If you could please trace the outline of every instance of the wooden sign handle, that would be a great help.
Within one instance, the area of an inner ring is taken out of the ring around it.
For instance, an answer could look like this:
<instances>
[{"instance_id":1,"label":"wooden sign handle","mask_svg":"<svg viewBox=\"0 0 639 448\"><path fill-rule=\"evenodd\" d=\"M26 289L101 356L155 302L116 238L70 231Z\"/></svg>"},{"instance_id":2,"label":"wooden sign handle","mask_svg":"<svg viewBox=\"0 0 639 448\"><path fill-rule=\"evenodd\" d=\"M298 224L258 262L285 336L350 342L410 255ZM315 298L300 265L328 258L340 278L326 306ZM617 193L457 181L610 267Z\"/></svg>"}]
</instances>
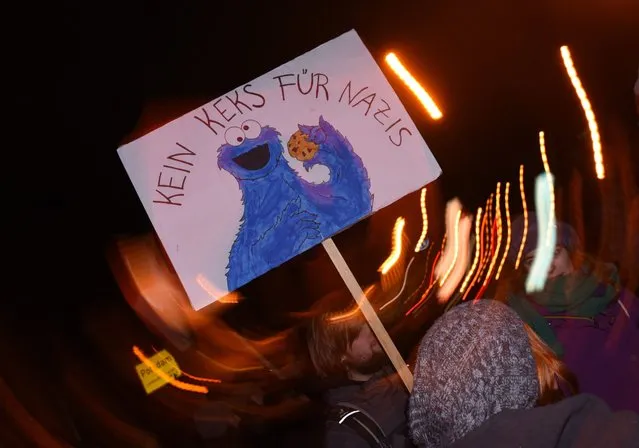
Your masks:
<instances>
[{"instance_id":1,"label":"wooden sign handle","mask_svg":"<svg viewBox=\"0 0 639 448\"><path fill-rule=\"evenodd\" d=\"M380 344L390 359L409 393L413 390L413 376L404 360L398 350L354 276L343 257L336 246L333 240L330 238L322 242L322 244L342 278L378 340Z\"/></svg>"}]
</instances>

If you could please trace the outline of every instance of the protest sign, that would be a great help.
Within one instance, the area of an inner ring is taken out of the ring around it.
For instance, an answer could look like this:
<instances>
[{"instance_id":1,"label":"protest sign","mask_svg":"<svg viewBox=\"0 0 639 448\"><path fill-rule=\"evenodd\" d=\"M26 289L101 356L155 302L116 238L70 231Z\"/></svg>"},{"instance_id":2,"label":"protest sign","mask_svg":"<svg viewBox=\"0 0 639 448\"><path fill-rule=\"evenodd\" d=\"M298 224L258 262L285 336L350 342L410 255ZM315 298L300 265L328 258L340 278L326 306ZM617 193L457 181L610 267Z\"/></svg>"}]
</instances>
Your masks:
<instances>
[{"instance_id":1,"label":"protest sign","mask_svg":"<svg viewBox=\"0 0 639 448\"><path fill-rule=\"evenodd\" d=\"M355 31L351 31L119 148L120 157L195 310L200 309L409 193L415 191L437 178L441 171L430 150L378 66Z\"/></svg>"},{"instance_id":2,"label":"protest sign","mask_svg":"<svg viewBox=\"0 0 639 448\"><path fill-rule=\"evenodd\" d=\"M182 373L177 363L171 354L167 350L163 350L150 357L148 361L161 372L163 372L169 378L178 378ZM168 383L169 382L154 372L152 368L143 362L137 365L136 366L136 371L147 394L150 394Z\"/></svg>"}]
</instances>

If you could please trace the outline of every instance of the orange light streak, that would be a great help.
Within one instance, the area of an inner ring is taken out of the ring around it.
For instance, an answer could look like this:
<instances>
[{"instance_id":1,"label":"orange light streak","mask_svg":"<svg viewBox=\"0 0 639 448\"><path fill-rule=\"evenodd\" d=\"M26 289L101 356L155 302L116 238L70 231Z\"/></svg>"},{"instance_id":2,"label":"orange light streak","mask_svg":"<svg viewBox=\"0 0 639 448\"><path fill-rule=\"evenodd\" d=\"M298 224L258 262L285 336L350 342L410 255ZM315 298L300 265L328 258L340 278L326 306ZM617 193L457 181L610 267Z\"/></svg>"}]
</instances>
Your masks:
<instances>
[{"instance_id":1,"label":"orange light streak","mask_svg":"<svg viewBox=\"0 0 639 448\"><path fill-rule=\"evenodd\" d=\"M201 386L183 382L171 377L156 367L144 354L137 346L133 346L133 352L138 359L153 371L153 373L174 387L182 390L204 394L208 394L208 388Z\"/></svg>"},{"instance_id":2,"label":"orange light streak","mask_svg":"<svg viewBox=\"0 0 639 448\"><path fill-rule=\"evenodd\" d=\"M421 191L420 198L420 204L422 219L422 232L418 241L415 247L415 252L421 252L421 247L426 238L428 229L428 217L426 205L426 194L427 190L424 186Z\"/></svg>"},{"instance_id":3,"label":"orange light streak","mask_svg":"<svg viewBox=\"0 0 639 448\"><path fill-rule=\"evenodd\" d=\"M378 270L383 274L387 274L390 269L397 263L401 255L402 249L402 240L403 230L405 225L405 221L403 217L399 217L396 221L393 232L392 249L391 253L387 259L383 263Z\"/></svg>"},{"instance_id":4,"label":"orange light streak","mask_svg":"<svg viewBox=\"0 0 639 448\"><path fill-rule=\"evenodd\" d=\"M504 200L506 216L507 230L507 236L505 248L502 257L499 267L496 274L496 280L499 279L509 251L511 242L511 233L512 235L511 225L509 205L509 195L510 183L507 181L506 186Z\"/></svg>"},{"instance_id":5,"label":"orange light streak","mask_svg":"<svg viewBox=\"0 0 639 448\"><path fill-rule=\"evenodd\" d=\"M455 255L452 265L453 269L440 287L437 292L437 296L440 303L450 298L461 283L470 265L469 242L473 223L472 219L468 216L461 217L461 210L456 225L456 234Z\"/></svg>"},{"instance_id":6,"label":"orange light streak","mask_svg":"<svg viewBox=\"0 0 639 448\"><path fill-rule=\"evenodd\" d=\"M524 180L524 166L523 163L520 167L519 180L521 196L523 209L524 223L524 229L515 265L516 271L519 267L523 253L524 247L527 239L528 225L528 212L525 193Z\"/></svg>"},{"instance_id":7,"label":"orange light streak","mask_svg":"<svg viewBox=\"0 0 639 448\"><path fill-rule=\"evenodd\" d=\"M549 176L551 172L548 161L546 148L545 141L545 135L544 131L539 131L539 144L542 161L545 173Z\"/></svg>"},{"instance_id":8,"label":"orange light streak","mask_svg":"<svg viewBox=\"0 0 639 448\"><path fill-rule=\"evenodd\" d=\"M443 250L444 243L442 241L442 246L436 255L433 262L433 266L429 279L429 286L433 285L435 283L434 278L435 274L435 270L438 262L441 257Z\"/></svg>"},{"instance_id":9,"label":"orange light streak","mask_svg":"<svg viewBox=\"0 0 639 448\"><path fill-rule=\"evenodd\" d=\"M488 261L492 252L493 234L492 236L493 221L492 217L493 199L494 197L492 192L488 200L487 199L485 218L487 221L485 228L486 243L485 244L485 250L483 253L482 263L480 267L480 277L483 277L485 271L487 270L489 262Z\"/></svg>"},{"instance_id":10,"label":"orange light streak","mask_svg":"<svg viewBox=\"0 0 639 448\"><path fill-rule=\"evenodd\" d=\"M327 320L332 323L337 322L342 320L346 320L355 317L360 312L360 308L359 304L355 304L351 309L340 313L333 313ZM364 292L364 296L369 297L376 285L370 285Z\"/></svg>"},{"instance_id":11,"label":"orange light streak","mask_svg":"<svg viewBox=\"0 0 639 448\"><path fill-rule=\"evenodd\" d=\"M437 120L441 119L443 116L442 112L431 97L421 85L405 67L396 55L393 52L386 54L385 61L395 73L413 93L418 99L432 119Z\"/></svg>"},{"instance_id":12,"label":"orange light streak","mask_svg":"<svg viewBox=\"0 0 639 448\"><path fill-rule=\"evenodd\" d=\"M239 293L235 292L230 292L225 295L218 290L203 274L196 274L196 281L201 288L214 300L220 301L218 302L223 303L232 303L234 304L239 302Z\"/></svg>"},{"instance_id":13,"label":"orange light streak","mask_svg":"<svg viewBox=\"0 0 639 448\"><path fill-rule=\"evenodd\" d=\"M563 45L560 50L564 66L580 102L588 123L592 145L595 167L597 178L601 180L605 178L605 169L603 160L601 140L595 115L590 102L584 89L573 62L569 48Z\"/></svg>"},{"instance_id":14,"label":"orange light streak","mask_svg":"<svg viewBox=\"0 0 639 448\"><path fill-rule=\"evenodd\" d=\"M550 198L550 204L552 212L549 216L548 224L547 239L547 245L549 244L551 237L551 233L555 230L550 228L553 226L555 213L555 193L554 188L553 177L549 167L546 150L545 141L545 135L543 131L539 131L539 140L540 150L545 172L547 176L549 186Z\"/></svg>"},{"instance_id":15,"label":"orange light streak","mask_svg":"<svg viewBox=\"0 0 639 448\"><path fill-rule=\"evenodd\" d=\"M493 222L493 226L490 237L491 237L491 243L490 256L488 257L493 257L495 253L493 246L493 242L496 236L497 224L496 222ZM488 286L487 280L480 288L473 301L474 302L481 299L484 293ZM487 279L489 280L488 276Z\"/></svg>"},{"instance_id":16,"label":"orange light streak","mask_svg":"<svg viewBox=\"0 0 639 448\"><path fill-rule=\"evenodd\" d=\"M486 248L482 260L479 273L481 278L488 266L488 260L490 256L492 249L492 221L493 197L494 197L492 192L487 201L486 205L486 209L485 218L487 221L486 238L487 236Z\"/></svg>"},{"instance_id":17,"label":"orange light streak","mask_svg":"<svg viewBox=\"0 0 639 448\"><path fill-rule=\"evenodd\" d=\"M478 268L470 285L464 294L462 301L465 301L468 295L478 280L481 276L481 272L483 268L485 261L487 257L485 254L486 245L484 243L485 229L487 221L487 213L484 214L482 221L480 234L481 236L481 253L479 269Z\"/></svg>"},{"instance_id":18,"label":"orange light streak","mask_svg":"<svg viewBox=\"0 0 639 448\"><path fill-rule=\"evenodd\" d=\"M463 293L468 285L470 279L473 275L479 261L481 249L481 238L480 227L482 212L482 208L480 207L477 212L475 223L475 229L476 245L474 259L470 270L464 280L460 289L460 292Z\"/></svg>"},{"instance_id":19,"label":"orange light streak","mask_svg":"<svg viewBox=\"0 0 639 448\"><path fill-rule=\"evenodd\" d=\"M461 209L457 211L454 227L453 252L454 250L453 258L448 268L445 273L441 278L439 283L440 287L446 282L454 268L458 258L459 250L459 230L462 213Z\"/></svg>"},{"instance_id":20,"label":"orange light streak","mask_svg":"<svg viewBox=\"0 0 639 448\"><path fill-rule=\"evenodd\" d=\"M187 377L194 380L202 382L216 383L215 384L221 383L221 380L217 379L207 378L195 376L188 373L183 370L181 370L182 374Z\"/></svg>"},{"instance_id":21,"label":"orange light streak","mask_svg":"<svg viewBox=\"0 0 639 448\"><path fill-rule=\"evenodd\" d=\"M484 281L483 286L487 285L491 278L492 273L496 264L501 244L502 234L501 215L500 208L501 188L501 184L499 181L497 184L496 196L496 200L495 223L497 226L497 243L494 251L492 255L491 261Z\"/></svg>"},{"instance_id":22,"label":"orange light streak","mask_svg":"<svg viewBox=\"0 0 639 448\"><path fill-rule=\"evenodd\" d=\"M405 317L408 316L423 304L427 299L435 284L436 283L432 283L429 287L424 293L418 302L414 305L406 312Z\"/></svg>"}]
</instances>

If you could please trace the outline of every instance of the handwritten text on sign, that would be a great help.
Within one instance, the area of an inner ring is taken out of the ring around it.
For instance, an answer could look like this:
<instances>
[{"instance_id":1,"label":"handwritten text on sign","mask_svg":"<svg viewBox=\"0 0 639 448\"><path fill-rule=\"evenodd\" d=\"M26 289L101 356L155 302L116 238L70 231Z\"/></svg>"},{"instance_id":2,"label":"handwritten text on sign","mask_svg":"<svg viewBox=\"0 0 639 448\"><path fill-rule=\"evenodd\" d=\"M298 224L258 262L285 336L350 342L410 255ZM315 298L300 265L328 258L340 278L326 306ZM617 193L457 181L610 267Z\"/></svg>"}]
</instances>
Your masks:
<instances>
[{"instance_id":1,"label":"handwritten text on sign","mask_svg":"<svg viewBox=\"0 0 639 448\"><path fill-rule=\"evenodd\" d=\"M157 367L157 369L163 372L170 377L176 378L182 375L182 373L177 363L171 354L167 350L163 350L148 359L150 362ZM155 374L151 368L144 363L141 363L136 366L136 370L146 392L150 394L165 385L167 381Z\"/></svg>"}]
</instances>

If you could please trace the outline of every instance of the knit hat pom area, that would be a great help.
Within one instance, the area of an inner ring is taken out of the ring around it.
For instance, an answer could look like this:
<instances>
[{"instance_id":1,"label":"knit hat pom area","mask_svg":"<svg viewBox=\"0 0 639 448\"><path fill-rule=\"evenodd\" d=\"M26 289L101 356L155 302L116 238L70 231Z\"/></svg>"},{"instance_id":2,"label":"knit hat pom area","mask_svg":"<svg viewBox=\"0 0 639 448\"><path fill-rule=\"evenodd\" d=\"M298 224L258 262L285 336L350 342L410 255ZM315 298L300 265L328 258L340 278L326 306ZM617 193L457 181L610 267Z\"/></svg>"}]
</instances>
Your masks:
<instances>
[{"instance_id":1,"label":"knit hat pom area","mask_svg":"<svg viewBox=\"0 0 639 448\"><path fill-rule=\"evenodd\" d=\"M409 403L409 421L411 436L416 444L428 447L444 447L452 444L502 410L533 408L540 392L532 350L523 323L515 312L505 305L493 300L480 300L459 305L439 318L423 338L420 345L415 370L414 386Z\"/></svg>"}]
</instances>

